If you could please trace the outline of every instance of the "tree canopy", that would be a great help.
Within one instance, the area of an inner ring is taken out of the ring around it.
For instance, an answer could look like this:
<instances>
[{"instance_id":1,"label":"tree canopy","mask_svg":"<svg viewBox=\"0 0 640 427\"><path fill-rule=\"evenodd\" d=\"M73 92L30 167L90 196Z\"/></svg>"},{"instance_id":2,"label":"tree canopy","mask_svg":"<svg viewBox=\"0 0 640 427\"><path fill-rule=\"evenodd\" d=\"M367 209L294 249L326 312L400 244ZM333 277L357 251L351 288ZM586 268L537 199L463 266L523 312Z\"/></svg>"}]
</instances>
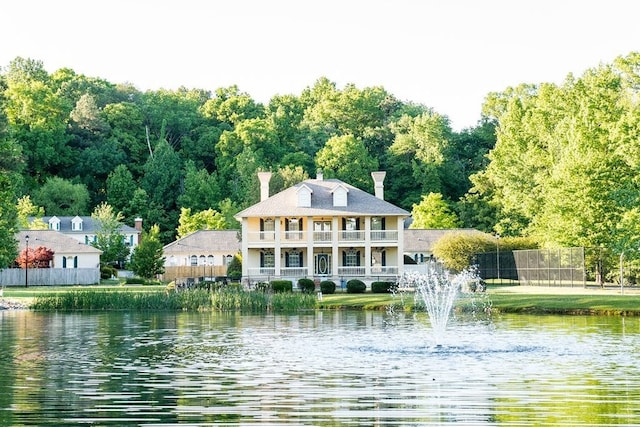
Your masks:
<instances>
[{"instance_id":1,"label":"tree canopy","mask_svg":"<svg viewBox=\"0 0 640 427\"><path fill-rule=\"evenodd\" d=\"M143 217L146 229L158 223L160 241L165 244L174 239L182 207L198 212L214 209L225 218L225 227L237 227L232 214L260 200L256 171L273 171L276 191L322 169L327 177L336 177L367 191L372 191L371 171L386 170L385 199L409 211L431 193L440 194L456 224L509 236L531 236L548 246L577 246L608 247L620 254L638 247L639 226L640 177L640 53L631 53L608 64L600 64L579 76L569 74L563 83L522 84L487 95L477 127L453 132L445 112L437 112L428 106L400 100L380 86L359 88L350 83L342 87L322 76L298 94L276 95L264 105L236 86L208 90L193 88L141 91L132 86L113 83L64 68L49 74L40 61L16 57L0 75L0 167L4 173L0 187L1 224L0 243L14 231L16 199L28 196L49 215L85 215L106 201L131 225L136 217ZM2 244L0 251L12 252L16 248ZM0 266L14 257L1 255ZM442 212L442 203L427 209Z\"/></svg>"}]
</instances>

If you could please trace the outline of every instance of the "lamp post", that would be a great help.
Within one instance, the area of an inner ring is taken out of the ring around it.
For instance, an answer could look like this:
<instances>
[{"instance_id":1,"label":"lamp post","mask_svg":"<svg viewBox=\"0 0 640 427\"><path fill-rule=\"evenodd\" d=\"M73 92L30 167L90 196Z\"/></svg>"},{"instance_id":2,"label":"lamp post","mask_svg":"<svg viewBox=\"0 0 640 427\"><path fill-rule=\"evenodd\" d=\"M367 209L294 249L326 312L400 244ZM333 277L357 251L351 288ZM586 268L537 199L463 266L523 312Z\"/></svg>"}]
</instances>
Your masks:
<instances>
[{"instance_id":1,"label":"lamp post","mask_svg":"<svg viewBox=\"0 0 640 427\"><path fill-rule=\"evenodd\" d=\"M28 279L29 259L29 235L26 235L25 238L26 245L25 256L25 287L28 287Z\"/></svg>"},{"instance_id":2,"label":"lamp post","mask_svg":"<svg viewBox=\"0 0 640 427\"><path fill-rule=\"evenodd\" d=\"M619 266L620 274L620 282L621 294L625 293L624 292L624 286L623 288L624 280L624 271L623 262L624 252L621 252L620 257L620 268Z\"/></svg>"},{"instance_id":3,"label":"lamp post","mask_svg":"<svg viewBox=\"0 0 640 427\"><path fill-rule=\"evenodd\" d=\"M500 265L499 246L499 239L500 237L497 233L496 235L496 262L497 276L497 280L500 281Z\"/></svg>"}]
</instances>

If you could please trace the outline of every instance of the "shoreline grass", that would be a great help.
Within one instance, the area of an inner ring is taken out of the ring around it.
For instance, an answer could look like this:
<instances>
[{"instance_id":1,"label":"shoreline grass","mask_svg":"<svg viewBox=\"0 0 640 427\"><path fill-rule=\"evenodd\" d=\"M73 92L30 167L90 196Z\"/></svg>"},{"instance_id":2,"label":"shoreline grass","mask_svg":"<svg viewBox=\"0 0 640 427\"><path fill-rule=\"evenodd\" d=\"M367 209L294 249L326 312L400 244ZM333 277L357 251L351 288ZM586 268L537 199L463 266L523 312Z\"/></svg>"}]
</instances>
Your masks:
<instances>
[{"instance_id":1,"label":"shoreline grass","mask_svg":"<svg viewBox=\"0 0 640 427\"><path fill-rule=\"evenodd\" d=\"M319 300L315 294L292 293L268 294L257 292L210 292L203 290L194 290L178 292L167 292L163 286L86 286L82 287L52 287L4 288L4 298L19 302L33 310L46 311L105 310L129 310L240 311L249 313L274 312L289 312L299 310L385 310L392 305L407 311L421 309L414 305L413 295L394 296L390 294L356 294L338 293L324 296ZM519 293L506 291L501 287L490 288L487 293L459 297L454 310L464 311L477 304L480 297L495 313L603 315L640 316L640 294L613 295L609 294L552 294L542 288L536 293Z\"/></svg>"},{"instance_id":2,"label":"shoreline grass","mask_svg":"<svg viewBox=\"0 0 640 427\"><path fill-rule=\"evenodd\" d=\"M155 311L165 310L176 311L234 311L254 313L271 312L286 312L311 309L315 308L315 296L300 293L272 294L260 292L250 292L234 290L221 290L213 292L205 290L193 290L177 292L157 291L142 291L102 289L88 289L84 290L72 290L35 294L29 308L36 311L117 311L122 310Z\"/></svg>"}]
</instances>

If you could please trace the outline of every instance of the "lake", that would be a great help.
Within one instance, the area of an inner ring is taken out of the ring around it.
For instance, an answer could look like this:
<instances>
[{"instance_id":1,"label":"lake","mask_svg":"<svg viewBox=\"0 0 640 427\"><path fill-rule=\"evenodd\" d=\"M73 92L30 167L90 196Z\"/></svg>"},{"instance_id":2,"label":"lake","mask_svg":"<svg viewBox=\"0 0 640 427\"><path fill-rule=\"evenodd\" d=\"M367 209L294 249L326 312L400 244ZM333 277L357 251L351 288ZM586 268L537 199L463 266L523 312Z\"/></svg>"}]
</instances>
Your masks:
<instances>
[{"instance_id":1,"label":"lake","mask_svg":"<svg viewBox=\"0 0 640 427\"><path fill-rule=\"evenodd\" d=\"M52 314L26 311L0 311L0 425L71 425L138 426L202 425L391 426L468 425L479 426L585 426L640 425L640 319L623 317L494 315L488 318L460 317L453 319L443 340L434 345L427 315L356 311L319 311L296 315L242 315L219 313L132 313L128 312Z\"/></svg>"}]
</instances>

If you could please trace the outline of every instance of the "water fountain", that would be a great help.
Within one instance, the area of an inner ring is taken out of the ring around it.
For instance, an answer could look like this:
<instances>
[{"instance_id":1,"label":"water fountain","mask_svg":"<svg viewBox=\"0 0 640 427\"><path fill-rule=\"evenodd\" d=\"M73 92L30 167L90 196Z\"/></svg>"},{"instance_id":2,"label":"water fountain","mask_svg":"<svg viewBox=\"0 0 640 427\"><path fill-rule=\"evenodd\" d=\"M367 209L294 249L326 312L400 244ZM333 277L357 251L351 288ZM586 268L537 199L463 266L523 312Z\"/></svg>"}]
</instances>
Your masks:
<instances>
[{"instance_id":1,"label":"water fountain","mask_svg":"<svg viewBox=\"0 0 640 427\"><path fill-rule=\"evenodd\" d=\"M398 290L409 289L414 291L414 297L416 305L423 305L428 315L436 346L440 345L449 321L455 301L461 290L466 292L475 291L481 280L474 271L464 271L458 274L453 274L445 270L429 267L425 273L407 272L399 279Z\"/></svg>"}]
</instances>

